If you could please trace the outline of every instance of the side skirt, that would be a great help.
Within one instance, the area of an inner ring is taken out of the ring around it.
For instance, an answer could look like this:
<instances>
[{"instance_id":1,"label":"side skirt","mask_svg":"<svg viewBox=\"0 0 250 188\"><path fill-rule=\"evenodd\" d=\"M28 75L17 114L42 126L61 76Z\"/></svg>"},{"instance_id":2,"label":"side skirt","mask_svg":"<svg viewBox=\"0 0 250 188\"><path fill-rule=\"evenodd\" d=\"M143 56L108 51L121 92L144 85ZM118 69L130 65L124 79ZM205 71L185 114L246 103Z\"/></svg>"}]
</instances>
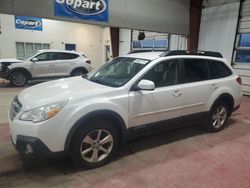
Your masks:
<instances>
[{"instance_id":1,"label":"side skirt","mask_svg":"<svg viewBox=\"0 0 250 188\"><path fill-rule=\"evenodd\" d=\"M147 136L152 135L158 134L162 132L173 130L183 127L191 126L192 125L201 123L205 123L208 121L209 113L210 112L201 112L203 113L199 113L185 116L179 118L169 119L171 120L166 120L154 123L147 124L134 127L128 129L123 140L123 144L124 144L128 141L133 139Z\"/></svg>"}]
</instances>

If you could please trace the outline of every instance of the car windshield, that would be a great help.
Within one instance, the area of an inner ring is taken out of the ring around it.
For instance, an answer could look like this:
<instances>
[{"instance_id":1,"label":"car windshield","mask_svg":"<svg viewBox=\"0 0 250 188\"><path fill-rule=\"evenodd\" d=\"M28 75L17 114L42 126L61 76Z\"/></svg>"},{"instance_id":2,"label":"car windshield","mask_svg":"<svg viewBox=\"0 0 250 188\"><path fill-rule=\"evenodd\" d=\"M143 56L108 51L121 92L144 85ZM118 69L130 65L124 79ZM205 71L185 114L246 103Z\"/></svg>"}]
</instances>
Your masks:
<instances>
[{"instance_id":1,"label":"car windshield","mask_svg":"<svg viewBox=\"0 0 250 188\"><path fill-rule=\"evenodd\" d=\"M109 62L105 64L92 74L88 75L88 80L104 85L110 86L113 87L120 87L124 85L138 73L142 68L146 66L147 63L149 63L149 60L125 57L118 57Z\"/></svg>"}]
</instances>

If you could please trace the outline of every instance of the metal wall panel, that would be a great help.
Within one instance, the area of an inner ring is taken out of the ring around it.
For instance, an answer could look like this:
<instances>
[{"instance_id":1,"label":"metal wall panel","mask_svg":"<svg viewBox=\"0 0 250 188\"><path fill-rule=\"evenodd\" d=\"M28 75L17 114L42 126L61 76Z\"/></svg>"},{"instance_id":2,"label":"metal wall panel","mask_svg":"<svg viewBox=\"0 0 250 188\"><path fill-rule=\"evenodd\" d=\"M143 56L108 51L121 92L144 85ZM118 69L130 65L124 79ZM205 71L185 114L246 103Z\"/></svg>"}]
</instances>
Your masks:
<instances>
[{"instance_id":1,"label":"metal wall panel","mask_svg":"<svg viewBox=\"0 0 250 188\"><path fill-rule=\"evenodd\" d=\"M90 22L81 20L76 20L60 17L54 17L54 0L11 0L0 0L0 13L20 15L27 16L33 16L64 21L89 23L93 24L117 27L125 28L138 29L152 31L164 32L180 34L189 34L189 12L190 0L135 0L110 0L110 18L109 23Z\"/></svg>"},{"instance_id":2,"label":"metal wall panel","mask_svg":"<svg viewBox=\"0 0 250 188\"><path fill-rule=\"evenodd\" d=\"M232 3L223 5L211 7L202 10L202 14L199 41L199 50L217 51L222 53L224 57L230 61L232 58L232 52L234 48L234 40L237 29L238 16L240 3Z\"/></svg>"},{"instance_id":3,"label":"metal wall panel","mask_svg":"<svg viewBox=\"0 0 250 188\"><path fill-rule=\"evenodd\" d=\"M203 0L203 5L205 8L217 6L223 5L227 4L240 2L240 0Z\"/></svg>"},{"instance_id":4,"label":"metal wall panel","mask_svg":"<svg viewBox=\"0 0 250 188\"><path fill-rule=\"evenodd\" d=\"M250 32L250 0L246 0L244 1L243 1L242 5L241 16L239 24L239 28L238 32L241 33L245 33Z\"/></svg>"},{"instance_id":5,"label":"metal wall panel","mask_svg":"<svg viewBox=\"0 0 250 188\"><path fill-rule=\"evenodd\" d=\"M239 34L246 33L250 33L250 0L244 0L241 7L241 14L239 22L238 33ZM243 94L248 95L250 95L250 64L248 63L237 63L234 67L238 75L239 75L242 77L243 87L242 85L242 90ZM238 41L237 40L236 47L237 50L238 45ZM239 39L240 34L239 36L238 34L238 39ZM236 51L235 49L234 53L236 53Z\"/></svg>"},{"instance_id":6,"label":"metal wall panel","mask_svg":"<svg viewBox=\"0 0 250 188\"><path fill-rule=\"evenodd\" d=\"M0 0L0 12L6 14L13 14L14 10L13 9L13 1L7 0Z\"/></svg>"},{"instance_id":7,"label":"metal wall panel","mask_svg":"<svg viewBox=\"0 0 250 188\"><path fill-rule=\"evenodd\" d=\"M151 1L153 0L127 0L127 26L136 29L144 29L150 31L159 31L171 33L187 34L187 30L189 29L189 21L185 19L189 17L189 5L187 0L157 0Z\"/></svg>"},{"instance_id":8,"label":"metal wall panel","mask_svg":"<svg viewBox=\"0 0 250 188\"><path fill-rule=\"evenodd\" d=\"M238 64L234 66L234 69L239 76L241 76L243 85L242 86L242 92L246 95L250 95L250 66L247 64Z\"/></svg>"}]
</instances>

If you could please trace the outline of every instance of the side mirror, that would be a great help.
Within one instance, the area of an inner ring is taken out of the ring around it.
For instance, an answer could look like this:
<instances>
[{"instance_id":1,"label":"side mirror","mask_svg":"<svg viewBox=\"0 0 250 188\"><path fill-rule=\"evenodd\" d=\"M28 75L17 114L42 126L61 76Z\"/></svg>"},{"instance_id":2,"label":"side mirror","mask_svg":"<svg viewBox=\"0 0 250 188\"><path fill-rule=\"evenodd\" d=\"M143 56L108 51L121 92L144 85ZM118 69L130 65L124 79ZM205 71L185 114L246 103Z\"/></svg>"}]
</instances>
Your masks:
<instances>
[{"instance_id":1,"label":"side mirror","mask_svg":"<svg viewBox=\"0 0 250 188\"><path fill-rule=\"evenodd\" d=\"M138 84L138 89L143 90L147 90L151 91L155 89L155 85L154 82L153 82L149 80L141 80Z\"/></svg>"},{"instance_id":2,"label":"side mirror","mask_svg":"<svg viewBox=\"0 0 250 188\"><path fill-rule=\"evenodd\" d=\"M39 61L38 60L37 58L34 58L30 61L35 62Z\"/></svg>"}]
</instances>

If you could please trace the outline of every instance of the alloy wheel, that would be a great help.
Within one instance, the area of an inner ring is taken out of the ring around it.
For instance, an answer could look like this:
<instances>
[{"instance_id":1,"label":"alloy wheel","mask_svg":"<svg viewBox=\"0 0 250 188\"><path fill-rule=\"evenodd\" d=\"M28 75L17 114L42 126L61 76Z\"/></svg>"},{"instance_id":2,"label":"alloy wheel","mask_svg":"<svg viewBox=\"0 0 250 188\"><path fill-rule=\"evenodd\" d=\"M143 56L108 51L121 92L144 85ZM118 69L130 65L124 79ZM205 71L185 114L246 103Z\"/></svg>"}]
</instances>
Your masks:
<instances>
[{"instance_id":1,"label":"alloy wheel","mask_svg":"<svg viewBox=\"0 0 250 188\"><path fill-rule=\"evenodd\" d=\"M80 147L80 151L82 158L88 162L93 163L99 162L103 160L107 157L108 157L112 150L113 146L113 142L114 142L112 134L106 130L102 129L97 129L87 134L83 139Z\"/></svg>"},{"instance_id":2,"label":"alloy wheel","mask_svg":"<svg viewBox=\"0 0 250 188\"><path fill-rule=\"evenodd\" d=\"M26 80L26 78L24 74L20 73L16 73L12 76L12 80L13 84L15 84L17 86L21 86L25 84Z\"/></svg>"},{"instance_id":3,"label":"alloy wheel","mask_svg":"<svg viewBox=\"0 0 250 188\"><path fill-rule=\"evenodd\" d=\"M227 118L227 110L224 106L220 106L220 108L219 106L212 117L212 123L213 127L217 128L217 129L222 127L225 123Z\"/></svg>"}]
</instances>

